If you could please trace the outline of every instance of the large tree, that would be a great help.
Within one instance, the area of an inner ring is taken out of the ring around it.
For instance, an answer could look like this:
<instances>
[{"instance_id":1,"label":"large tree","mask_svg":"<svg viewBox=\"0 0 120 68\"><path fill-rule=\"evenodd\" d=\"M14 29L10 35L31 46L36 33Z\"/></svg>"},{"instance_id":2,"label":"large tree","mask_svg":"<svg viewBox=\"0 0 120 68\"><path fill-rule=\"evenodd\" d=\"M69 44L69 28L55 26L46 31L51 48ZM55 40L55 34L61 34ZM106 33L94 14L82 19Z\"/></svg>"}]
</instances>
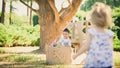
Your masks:
<instances>
[{"instance_id":1,"label":"large tree","mask_svg":"<svg viewBox=\"0 0 120 68\"><path fill-rule=\"evenodd\" d=\"M31 7L24 2L24 0L20 0L22 3L31 9L38 14L39 18L40 30L40 47L43 52L45 52L45 47L49 45L56 39L60 37L61 32L65 26L66 26L68 21L71 21L72 18L77 11L78 8L82 1L83 0L71 0L73 1L67 0L69 4L69 6L65 8L62 8L58 13L58 11L55 5L55 0L33 0L38 4L39 8L38 10Z\"/></svg>"}]
</instances>

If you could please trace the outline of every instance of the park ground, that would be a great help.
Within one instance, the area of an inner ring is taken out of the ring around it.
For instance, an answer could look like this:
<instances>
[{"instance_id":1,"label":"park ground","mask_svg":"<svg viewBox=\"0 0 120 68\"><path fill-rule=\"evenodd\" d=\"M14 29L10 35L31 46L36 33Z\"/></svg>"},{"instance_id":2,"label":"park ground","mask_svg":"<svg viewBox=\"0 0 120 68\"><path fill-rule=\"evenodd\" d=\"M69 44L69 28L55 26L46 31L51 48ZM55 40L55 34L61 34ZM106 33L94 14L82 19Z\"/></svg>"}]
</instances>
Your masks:
<instances>
[{"instance_id":1,"label":"park ground","mask_svg":"<svg viewBox=\"0 0 120 68\"><path fill-rule=\"evenodd\" d=\"M46 61L46 57L45 54L40 53L38 49L40 48L38 47L3 47L1 48L0 49L0 68L82 68L83 66L83 64L78 64L64 65L58 64L60 65L50 65L45 62ZM120 68L120 52L115 52L114 50L114 60L115 64L114 68Z\"/></svg>"}]
</instances>

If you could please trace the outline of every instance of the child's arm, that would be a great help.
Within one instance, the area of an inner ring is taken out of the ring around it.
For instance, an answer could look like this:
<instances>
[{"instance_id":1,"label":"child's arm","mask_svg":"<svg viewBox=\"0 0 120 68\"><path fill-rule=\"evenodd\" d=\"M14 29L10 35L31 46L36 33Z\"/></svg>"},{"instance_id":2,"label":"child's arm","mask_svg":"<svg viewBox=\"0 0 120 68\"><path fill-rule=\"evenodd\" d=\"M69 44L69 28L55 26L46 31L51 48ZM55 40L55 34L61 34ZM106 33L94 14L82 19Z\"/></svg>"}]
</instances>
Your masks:
<instances>
[{"instance_id":1,"label":"child's arm","mask_svg":"<svg viewBox=\"0 0 120 68\"><path fill-rule=\"evenodd\" d=\"M85 51L89 49L89 46L92 39L92 35L88 33L86 37L86 41L82 43L82 46L81 47L78 51L73 57L73 59L77 58L77 56L78 56L84 52Z\"/></svg>"}]
</instances>

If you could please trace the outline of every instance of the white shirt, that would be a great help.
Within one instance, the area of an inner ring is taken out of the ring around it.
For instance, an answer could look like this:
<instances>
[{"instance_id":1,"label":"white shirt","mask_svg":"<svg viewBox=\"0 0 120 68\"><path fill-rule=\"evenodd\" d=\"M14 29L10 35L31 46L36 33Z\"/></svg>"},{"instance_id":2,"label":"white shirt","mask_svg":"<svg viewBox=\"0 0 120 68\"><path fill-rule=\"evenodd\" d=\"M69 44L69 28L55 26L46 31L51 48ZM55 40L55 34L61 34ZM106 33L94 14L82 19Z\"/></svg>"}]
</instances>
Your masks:
<instances>
[{"instance_id":1,"label":"white shirt","mask_svg":"<svg viewBox=\"0 0 120 68\"><path fill-rule=\"evenodd\" d=\"M68 39L60 38L60 41L59 39L58 44L61 44L63 46L71 46L71 41L68 37Z\"/></svg>"}]
</instances>

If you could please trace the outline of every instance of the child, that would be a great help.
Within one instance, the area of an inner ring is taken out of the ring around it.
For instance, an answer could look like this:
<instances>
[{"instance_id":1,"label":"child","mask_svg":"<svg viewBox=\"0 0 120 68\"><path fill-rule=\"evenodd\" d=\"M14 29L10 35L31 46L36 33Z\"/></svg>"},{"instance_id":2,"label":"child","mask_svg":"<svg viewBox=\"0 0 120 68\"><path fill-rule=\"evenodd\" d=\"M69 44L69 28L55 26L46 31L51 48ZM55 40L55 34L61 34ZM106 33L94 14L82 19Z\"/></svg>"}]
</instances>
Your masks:
<instances>
[{"instance_id":1,"label":"child","mask_svg":"<svg viewBox=\"0 0 120 68\"><path fill-rule=\"evenodd\" d=\"M68 29L67 28L63 30L63 38L62 36L58 42L58 44L62 45L63 46L71 46L71 40L69 38L69 33L70 33Z\"/></svg>"},{"instance_id":2,"label":"child","mask_svg":"<svg viewBox=\"0 0 120 68\"><path fill-rule=\"evenodd\" d=\"M87 57L86 56L85 66L83 67L88 68L112 68L113 66L113 54L112 41L114 33L106 28L111 24L112 20L111 22L112 17L111 16L111 12L110 14L111 10L110 7L106 5L103 3L97 2L93 7L93 11L91 15L91 20L93 25L94 25L93 27L88 29L87 31L87 35L86 42L80 49L77 54L73 56L74 59L79 55L83 53L86 50L88 50Z\"/></svg>"}]
</instances>

